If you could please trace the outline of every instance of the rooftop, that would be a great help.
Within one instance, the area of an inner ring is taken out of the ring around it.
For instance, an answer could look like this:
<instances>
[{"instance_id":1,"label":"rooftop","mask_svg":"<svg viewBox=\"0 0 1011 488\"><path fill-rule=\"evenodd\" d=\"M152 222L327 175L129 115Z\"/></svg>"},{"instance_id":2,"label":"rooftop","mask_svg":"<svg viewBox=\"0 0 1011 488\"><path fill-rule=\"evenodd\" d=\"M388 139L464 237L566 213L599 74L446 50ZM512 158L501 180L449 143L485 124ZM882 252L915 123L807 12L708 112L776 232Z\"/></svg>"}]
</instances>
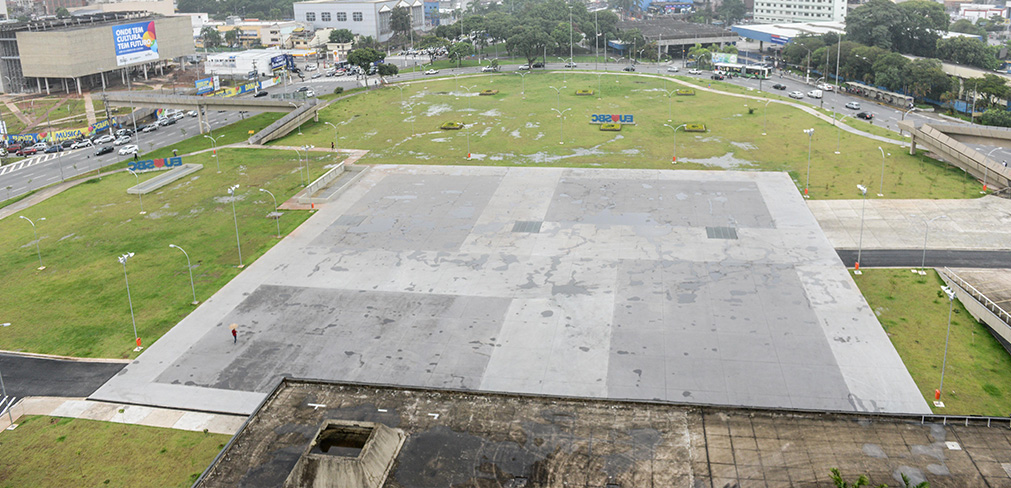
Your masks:
<instances>
[{"instance_id":1,"label":"rooftop","mask_svg":"<svg viewBox=\"0 0 1011 488\"><path fill-rule=\"evenodd\" d=\"M698 37L732 37L736 39L737 35L725 29L706 24L692 23L665 17L652 19L623 21L617 22L617 27L621 30L639 29L647 40L654 40L662 36L663 39L688 39Z\"/></svg>"}]
</instances>

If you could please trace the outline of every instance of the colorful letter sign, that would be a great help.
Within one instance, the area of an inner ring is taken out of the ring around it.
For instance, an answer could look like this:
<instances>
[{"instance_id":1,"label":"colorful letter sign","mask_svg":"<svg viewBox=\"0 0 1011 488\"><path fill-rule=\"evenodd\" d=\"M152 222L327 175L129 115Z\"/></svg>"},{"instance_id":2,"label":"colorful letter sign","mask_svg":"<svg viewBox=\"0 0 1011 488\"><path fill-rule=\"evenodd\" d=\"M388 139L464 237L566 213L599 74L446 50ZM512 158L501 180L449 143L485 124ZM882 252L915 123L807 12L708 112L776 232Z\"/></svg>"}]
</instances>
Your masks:
<instances>
[{"instance_id":1,"label":"colorful letter sign","mask_svg":"<svg viewBox=\"0 0 1011 488\"><path fill-rule=\"evenodd\" d=\"M143 171L161 169L166 169L181 166L182 164L182 157L174 157L170 158L162 158L150 160L136 161L130 161L128 164L128 169L132 171Z\"/></svg>"},{"instance_id":2,"label":"colorful letter sign","mask_svg":"<svg viewBox=\"0 0 1011 488\"><path fill-rule=\"evenodd\" d=\"M635 125L633 114L592 114L590 122L591 124L618 123L625 125Z\"/></svg>"},{"instance_id":3,"label":"colorful letter sign","mask_svg":"<svg viewBox=\"0 0 1011 488\"><path fill-rule=\"evenodd\" d=\"M135 63L158 60L159 56L154 21L112 26L117 64L121 66Z\"/></svg>"}]
</instances>

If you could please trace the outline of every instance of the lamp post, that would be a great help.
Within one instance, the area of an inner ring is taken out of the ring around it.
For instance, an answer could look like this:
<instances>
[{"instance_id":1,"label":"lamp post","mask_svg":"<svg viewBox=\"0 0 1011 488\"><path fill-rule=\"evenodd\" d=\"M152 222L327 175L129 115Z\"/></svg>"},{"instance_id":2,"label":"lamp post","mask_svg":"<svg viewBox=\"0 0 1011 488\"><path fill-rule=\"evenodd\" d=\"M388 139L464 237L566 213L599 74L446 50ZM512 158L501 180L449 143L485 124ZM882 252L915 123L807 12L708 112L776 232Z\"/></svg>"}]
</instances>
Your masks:
<instances>
[{"instance_id":1,"label":"lamp post","mask_svg":"<svg viewBox=\"0 0 1011 488\"><path fill-rule=\"evenodd\" d=\"M237 216L235 208L235 191L240 185L234 185L229 187L227 191L230 197L233 214L233 220L235 227L239 260L239 264L238 268L243 269L244 265L242 261L241 249L241 245L239 237L239 232L237 224Z\"/></svg>"},{"instance_id":2,"label":"lamp post","mask_svg":"<svg viewBox=\"0 0 1011 488\"><path fill-rule=\"evenodd\" d=\"M410 112L411 128L411 136L413 137L415 134L415 128L414 121L415 123L415 118L413 114L413 108L415 104L407 104L408 108Z\"/></svg>"},{"instance_id":3,"label":"lamp post","mask_svg":"<svg viewBox=\"0 0 1011 488\"><path fill-rule=\"evenodd\" d=\"M521 94L525 100L525 76L529 73L521 71L518 71L517 74L521 76Z\"/></svg>"},{"instance_id":4,"label":"lamp post","mask_svg":"<svg viewBox=\"0 0 1011 488\"><path fill-rule=\"evenodd\" d=\"M987 166L988 159L992 153L1001 147L995 147L985 156L983 164L984 168L983 189L982 193L986 193L987 189L988 165Z\"/></svg>"},{"instance_id":5,"label":"lamp post","mask_svg":"<svg viewBox=\"0 0 1011 488\"><path fill-rule=\"evenodd\" d=\"M212 157L214 157L216 164L217 172L221 174L220 165L216 153L216 138L212 136L208 135L202 136L209 139L212 141Z\"/></svg>"},{"instance_id":6,"label":"lamp post","mask_svg":"<svg viewBox=\"0 0 1011 488\"><path fill-rule=\"evenodd\" d=\"M939 401L943 387L943 382L946 365L946 359L950 335L950 330L953 307L953 301L955 297L955 292L950 287L942 286L941 289L949 299L949 310L948 321L944 351L939 388L935 393L935 399ZM943 402L942 404L936 406L943 406Z\"/></svg>"},{"instance_id":7,"label":"lamp post","mask_svg":"<svg viewBox=\"0 0 1011 488\"><path fill-rule=\"evenodd\" d=\"M762 135L764 136L767 135L767 124L768 120L767 116L768 106L772 101L770 98L765 104L763 114L764 112L764 126Z\"/></svg>"},{"instance_id":8,"label":"lamp post","mask_svg":"<svg viewBox=\"0 0 1011 488\"><path fill-rule=\"evenodd\" d=\"M459 86L464 89L468 92L468 95L470 95L472 89L477 87L477 85L468 86L462 85ZM471 98L473 97L468 96L468 114L466 115L470 115L469 113L472 109L472 103Z\"/></svg>"},{"instance_id":9,"label":"lamp post","mask_svg":"<svg viewBox=\"0 0 1011 488\"><path fill-rule=\"evenodd\" d=\"M118 259L123 268L129 305L135 338L136 346L135 351L139 351L141 348L141 341L137 332L134 310L132 304L132 299L130 291L126 265L128 259L134 256L134 252L128 252L128 253L121 255Z\"/></svg>"},{"instance_id":10,"label":"lamp post","mask_svg":"<svg viewBox=\"0 0 1011 488\"><path fill-rule=\"evenodd\" d=\"M662 90L667 94L668 98L668 107L669 109L667 122L672 122L672 98L677 89L669 90L669 92L666 88Z\"/></svg>"},{"instance_id":11,"label":"lamp post","mask_svg":"<svg viewBox=\"0 0 1011 488\"><path fill-rule=\"evenodd\" d=\"M557 88L553 86L548 87L556 91L556 111L561 109L560 108L560 90L565 88L567 87L563 85L561 88Z\"/></svg>"},{"instance_id":12,"label":"lamp post","mask_svg":"<svg viewBox=\"0 0 1011 488\"><path fill-rule=\"evenodd\" d=\"M305 164L306 184L307 187L311 180L310 175L309 163L310 157L308 151L309 149L315 147L311 145L303 145L303 150L305 154Z\"/></svg>"},{"instance_id":13,"label":"lamp post","mask_svg":"<svg viewBox=\"0 0 1011 488\"><path fill-rule=\"evenodd\" d=\"M686 124L682 124L676 127L672 126L668 124L662 124L668 127L673 130L673 145L672 164L677 164L676 155L676 136L677 130L683 127L686 127Z\"/></svg>"},{"instance_id":14,"label":"lamp post","mask_svg":"<svg viewBox=\"0 0 1011 488\"><path fill-rule=\"evenodd\" d=\"M465 131L467 143L467 160L471 160L472 155L471 151L470 142L470 128L471 127L467 126L467 130Z\"/></svg>"},{"instance_id":15,"label":"lamp post","mask_svg":"<svg viewBox=\"0 0 1011 488\"><path fill-rule=\"evenodd\" d=\"M334 151L338 153L338 132L337 127L333 124L327 121L323 122L327 125L331 126L334 130Z\"/></svg>"},{"instance_id":16,"label":"lamp post","mask_svg":"<svg viewBox=\"0 0 1011 488\"><path fill-rule=\"evenodd\" d=\"M866 196L868 189L863 185L858 184L857 189L862 193L863 199L862 197L861 220L858 242L858 255L855 264L855 269L854 274L859 275L863 273L859 270L862 248L862 235L863 231L866 200Z\"/></svg>"},{"instance_id":17,"label":"lamp post","mask_svg":"<svg viewBox=\"0 0 1011 488\"><path fill-rule=\"evenodd\" d=\"M302 182L303 178L302 174L303 170L301 154L298 148L291 148L291 150L295 151L297 155L298 159L298 164L300 172L300 182Z\"/></svg>"},{"instance_id":18,"label":"lamp post","mask_svg":"<svg viewBox=\"0 0 1011 488\"><path fill-rule=\"evenodd\" d=\"M260 187L259 191L268 193L272 198L274 202L274 206L275 220L277 227L277 238L280 239L281 237L279 229L279 220L280 214L278 213L277 206L276 198L273 193L266 189Z\"/></svg>"},{"instance_id":19,"label":"lamp post","mask_svg":"<svg viewBox=\"0 0 1011 488\"><path fill-rule=\"evenodd\" d=\"M191 262L187 252L182 248L174 244L170 244L169 247L178 249L182 252L186 258L187 262L187 268L189 272L189 277L191 285L191 289L193 297L192 305L196 305L200 302L196 299L194 281L193 279Z\"/></svg>"},{"instance_id":20,"label":"lamp post","mask_svg":"<svg viewBox=\"0 0 1011 488\"><path fill-rule=\"evenodd\" d=\"M394 85L394 87L398 88L400 92L401 106L402 108L404 105L403 91L405 87L406 86L399 85ZM401 108L401 114L403 114L403 110Z\"/></svg>"},{"instance_id":21,"label":"lamp post","mask_svg":"<svg viewBox=\"0 0 1011 488\"><path fill-rule=\"evenodd\" d=\"M202 123L207 127L209 135L213 135L212 127L211 126L209 121L207 120L203 120ZM135 131L135 134L142 132L143 131ZM205 115L205 117L209 117L209 115ZM199 106L198 109L199 111Z\"/></svg>"},{"instance_id":22,"label":"lamp post","mask_svg":"<svg viewBox=\"0 0 1011 488\"><path fill-rule=\"evenodd\" d=\"M144 210L143 203L142 194L138 189L138 194L140 202L140 209L141 209L139 213L141 215L145 215L146 213ZM139 185L139 176L135 171L131 170L128 169L127 171L134 176L135 176L137 184Z\"/></svg>"},{"instance_id":23,"label":"lamp post","mask_svg":"<svg viewBox=\"0 0 1011 488\"><path fill-rule=\"evenodd\" d=\"M559 145L564 144L563 139L563 126L564 116L563 118L564 113L572 109L571 107L560 111L557 109L552 108L552 110L556 111L560 120L560 138Z\"/></svg>"},{"instance_id":24,"label":"lamp post","mask_svg":"<svg viewBox=\"0 0 1011 488\"><path fill-rule=\"evenodd\" d=\"M809 198L808 193L810 178L811 152L812 142L814 130L813 127L809 129L805 129L803 132L809 136L809 149L807 170L805 187L804 192L805 198Z\"/></svg>"},{"instance_id":25,"label":"lamp post","mask_svg":"<svg viewBox=\"0 0 1011 488\"><path fill-rule=\"evenodd\" d=\"M882 155L882 164L881 177L879 189L878 197L883 197L883 183L885 167L885 157L886 153L884 152L883 148L879 146L879 150ZM887 154L890 155L890 153Z\"/></svg>"},{"instance_id":26,"label":"lamp post","mask_svg":"<svg viewBox=\"0 0 1011 488\"><path fill-rule=\"evenodd\" d=\"M833 123L837 129L837 149L834 154L841 154L841 130L840 125L842 122L849 115L844 115L836 121L835 118L835 112L833 112L833 119L834 119Z\"/></svg>"},{"instance_id":27,"label":"lamp post","mask_svg":"<svg viewBox=\"0 0 1011 488\"><path fill-rule=\"evenodd\" d=\"M37 250L37 253L40 265L37 269L41 271L45 269L45 267L42 263L40 250L39 247L39 240L37 236L36 226L32 220L22 215L20 218L25 220L29 222L33 229L33 233ZM45 220L44 216L43 218L39 218L40 222Z\"/></svg>"},{"instance_id":28,"label":"lamp post","mask_svg":"<svg viewBox=\"0 0 1011 488\"><path fill-rule=\"evenodd\" d=\"M298 134L301 135L302 135L301 128L302 123L299 123L298 128ZM295 103L291 102L287 102L290 104L288 105L292 105L297 111L298 107Z\"/></svg>"},{"instance_id":29,"label":"lamp post","mask_svg":"<svg viewBox=\"0 0 1011 488\"><path fill-rule=\"evenodd\" d=\"M924 220L925 231L924 236L923 250L921 258L921 265L919 273L921 276L926 274L924 270L925 266L925 256L927 244L927 240L929 231L929 224L934 221L942 218L946 218L946 215L940 215L928 220Z\"/></svg>"}]
</instances>

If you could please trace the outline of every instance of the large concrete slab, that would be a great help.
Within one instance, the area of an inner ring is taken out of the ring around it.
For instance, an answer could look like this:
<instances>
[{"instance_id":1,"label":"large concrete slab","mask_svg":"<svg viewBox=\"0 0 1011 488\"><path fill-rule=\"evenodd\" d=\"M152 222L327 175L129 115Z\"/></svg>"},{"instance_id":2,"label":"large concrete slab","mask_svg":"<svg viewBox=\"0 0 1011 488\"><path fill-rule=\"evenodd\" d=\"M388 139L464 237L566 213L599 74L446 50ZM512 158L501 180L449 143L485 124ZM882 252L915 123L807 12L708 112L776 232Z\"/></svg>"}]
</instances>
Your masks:
<instances>
[{"instance_id":1,"label":"large concrete slab","mask_svg":"<svg viewBox=\"0 0 1011 488\"><path fill-rule=\"evenodd\" d=\"M379 166L247 269L92 396L96 399L239 413L251 412L281 374L326 379L530 393L809 409L929 413L926 402L788 176L774 173L518 168ZM239 323L239 342L233 345L227 325Z\"/></svg>"}]
</instances>

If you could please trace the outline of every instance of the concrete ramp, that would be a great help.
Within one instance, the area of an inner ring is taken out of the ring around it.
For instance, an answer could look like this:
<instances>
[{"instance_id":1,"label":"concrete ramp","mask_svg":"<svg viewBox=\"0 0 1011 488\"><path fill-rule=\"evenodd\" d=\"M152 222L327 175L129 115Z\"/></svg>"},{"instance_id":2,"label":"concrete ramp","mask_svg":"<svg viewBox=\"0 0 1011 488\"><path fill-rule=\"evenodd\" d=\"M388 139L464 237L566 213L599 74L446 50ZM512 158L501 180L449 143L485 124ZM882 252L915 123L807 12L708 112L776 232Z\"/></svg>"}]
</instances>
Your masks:
<instances>
[{"instance_id":1,"label":"concrete ramp","mask_svg":"<svg viewBox=\"0 0 1011 488\"><path fill-rule=\"evenodd\" d=\"M899 123L900 130L909 131L911 135L910 154L914 154L918 145L939 156L948 163L964 170L996 191L1011 188L1011 172L993 159L987 159L986 155L972 148L962 141L988 145L1005 146L1011 138L1011 132L1005 129L924 124L918 127L911 121L904 121Z\"/></svg>"}]
</instances>

